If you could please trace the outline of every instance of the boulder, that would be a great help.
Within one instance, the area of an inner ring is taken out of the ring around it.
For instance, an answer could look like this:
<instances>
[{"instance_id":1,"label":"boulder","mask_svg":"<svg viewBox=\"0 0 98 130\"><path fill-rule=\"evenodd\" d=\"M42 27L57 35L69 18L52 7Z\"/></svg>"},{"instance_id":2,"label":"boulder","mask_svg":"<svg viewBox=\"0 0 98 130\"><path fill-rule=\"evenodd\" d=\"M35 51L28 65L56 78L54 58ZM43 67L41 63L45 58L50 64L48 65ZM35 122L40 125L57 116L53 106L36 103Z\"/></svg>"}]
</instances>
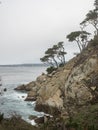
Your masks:
<instances>
[{"instance_id":1,"label":"boulder","mask_svg":"<svg viewBox=\"0 0 98 130\"><path fill-rule=\"evenodd\" d=\"M43 124L44 122L44 117L38 117L40 118L36 118L34 119L35 123L39 124Z\"/></svg>"},{"instance_id":2,"label":"boulder","mask_svg":"<svg viewBox=\"0 0 98 130\"><path fill-rule=\"evenodd\" d=\"M4 88L4 92L8 91L7 90L7 88Z\"/></svg>"},{"instance_id":3,"label":"boulder","mask_svg":"<svg viewBox=\"0 0 98 130\"><path fill-rule=\"evenodd\" d=\"M20 90L18 91L25 90L25 86L26 87L23 83L23 85L21 85L14 89L15 90Z\"/></svg>"},{"instance_id":4,"label":"boulder","mask_svg":"<svg viewBox=\"0 0 98 130\"><path fill-rule=\"evenodd\" d=\"M29 117L30 120L33 120L37 118L37 116L31 115Z\"/></svg>"},{"instance_id":5,"label":"boulder","mask_svg":"<svg viewBox=\"0 0 98 130\"><path fill-rule=\"evenodd\" d=\"M43 73L41 76L37 77L36 82L40 83L40 84L46 81L47 77L47 75Z\"/></svg>"},{"instance_id":6,"label":"boulder","mask_svg":"<svg viewBox=\"0 0 98 130\"><path fill-rule=\"evenodd\" d=\"M35 81L33 81L31 82L26 85L22 84L24 85L21 85L14 89L14 90L25 91L30 91L34 88L33 87L37 86L36 85Z\"/></svg>"},{"instance_id":7,"label":"boulder","mask_svg":"<svg viewBox=\"0 0 98 130\"><path fill-rule=\"evenodd\" d=\"M24 100L27 101L36 101L36 97L28 97Z\"/></svg>"}]
</instances>

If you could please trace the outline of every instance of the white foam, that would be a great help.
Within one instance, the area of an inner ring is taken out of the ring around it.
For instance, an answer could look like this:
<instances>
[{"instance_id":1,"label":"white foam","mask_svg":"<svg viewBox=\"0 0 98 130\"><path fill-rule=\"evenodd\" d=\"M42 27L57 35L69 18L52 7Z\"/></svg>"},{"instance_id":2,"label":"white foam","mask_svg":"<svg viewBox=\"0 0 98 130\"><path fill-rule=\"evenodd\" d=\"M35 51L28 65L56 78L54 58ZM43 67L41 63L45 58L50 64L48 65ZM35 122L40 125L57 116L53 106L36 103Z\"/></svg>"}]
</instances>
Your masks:
<instances>
[{"instance_id":1,"label":"white foam","mask_svg":"<svg viewBox=\"0 0 98 130\"><path fill-rule=\"evenodd\" d=\"M35 121L33 120L26 119L28 120L26 121L32 125L36 125Z\"/></svg>"},{"instance_id":2,"label":"white foam","mask_svg":"<svg viewBox=\"0 0 98 130\"><path fill-rule=\"evenodd\" d=\"M22 93L15 92L8 94L4 94L3 97L7 97L8 99L12 99L23 100L27 97L27 93Z\"/></svg>"},{"instance_id":3,"label":"white foam","mask_svg":"<svg viewBox=\"0 0 98 130\"><path fill-rule=\"evenodd\" d=\"M33 105L35 105L36 101L34 101L30 103Z\"/></svg>"},{"instance_id":4,"label":"white foam","mask_svg":"<svg viewBox=\"0 0 98 130\"><path fill-rule=\"evenodd\" d=\"M17 93L16 92L15 97L21 100L24 100L27 96L27 94L25 93Z\"/></svg>"}]
</instances>

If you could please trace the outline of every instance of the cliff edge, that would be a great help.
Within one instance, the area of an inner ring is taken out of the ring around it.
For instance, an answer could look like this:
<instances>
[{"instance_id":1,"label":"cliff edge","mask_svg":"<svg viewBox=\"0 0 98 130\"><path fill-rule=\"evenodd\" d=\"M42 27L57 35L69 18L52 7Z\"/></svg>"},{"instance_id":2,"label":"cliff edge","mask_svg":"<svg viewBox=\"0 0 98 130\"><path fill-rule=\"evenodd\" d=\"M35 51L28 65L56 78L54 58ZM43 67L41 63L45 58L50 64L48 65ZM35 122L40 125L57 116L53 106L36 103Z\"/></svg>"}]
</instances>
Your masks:
<instances>
[{"instance_id":1,"label":"cliff edge","mask_svg":"<svg viewBox=\"0 0 98 130\"><path fill-rule=\"evenodd\" d=\"M88 103L94 103L98 102L98 38L93 40L92 40L84 50L79 54L68 62L66 63L64 67L60 67L57 71L55 71L50 74L43 74L36 79L36 81L32 81L31 83L17 87L16 90L24 90L28 91L28 95L26 99L26 100L30 100L32 101L36 100L36 105L35 109L39 111L42 111L53 114L61 112L67 110L67 107L70 106L70 108L74 109L77 106L82 106Z\"/></svg>"}]
</instances>

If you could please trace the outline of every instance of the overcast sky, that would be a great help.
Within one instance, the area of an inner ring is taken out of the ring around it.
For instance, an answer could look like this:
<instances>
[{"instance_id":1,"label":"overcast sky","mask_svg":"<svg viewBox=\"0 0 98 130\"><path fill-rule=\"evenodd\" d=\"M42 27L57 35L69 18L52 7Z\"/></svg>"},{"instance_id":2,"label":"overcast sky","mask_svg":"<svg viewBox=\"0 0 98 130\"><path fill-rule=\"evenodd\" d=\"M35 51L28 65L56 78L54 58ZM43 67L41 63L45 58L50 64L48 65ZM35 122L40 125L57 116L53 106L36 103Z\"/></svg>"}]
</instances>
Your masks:
<instances>
[{"instance_id":1,"label":"overcast sky","mask_svg":"<svg viewBox=\"0 0 98 130\"><path fill-rule=\"evenodd\" d=\"M0 64L9 64L30 63L38 63L40 58L40 57L44 56L44 52L47 48L53 46L51 45L56 44L60 41L64 41L65 43L65 49L68 53L66 57L68 59L67 60L72 57L73 53L78 51L77 45L75 44L74 43L74 48L72 43L68 43L66 39L66 35L73 31L79 30L79 24L85 17L89 10L93 8L93 6L94 0L1 0L0 9Z\"/></svg>"}]
</instances>

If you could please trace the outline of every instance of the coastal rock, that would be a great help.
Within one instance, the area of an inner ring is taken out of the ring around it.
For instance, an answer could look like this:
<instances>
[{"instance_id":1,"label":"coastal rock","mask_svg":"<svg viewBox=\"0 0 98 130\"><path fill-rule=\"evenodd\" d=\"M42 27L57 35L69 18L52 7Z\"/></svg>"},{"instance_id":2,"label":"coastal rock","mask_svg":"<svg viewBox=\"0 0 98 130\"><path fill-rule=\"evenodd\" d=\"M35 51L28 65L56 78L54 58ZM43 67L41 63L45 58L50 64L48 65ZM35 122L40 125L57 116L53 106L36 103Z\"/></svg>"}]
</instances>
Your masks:
<instances>
[{"instance_id":1,"label":"coastal rock","mask_svg":"<svg viewBox=\"0 0 98 130\"><path fill-rule=\"evenodd\" d=\"M33 120L37 118L37 116L31 115L29 117L30 120Z\"/></svg>"},{"instance_id":2,"label":"coastal rock","mask_svg":"<svg viewBox=\"0 0 98 130\"><path fill-rule=\"evenodd\" d=\"M32 90L36 85L35 81L30 82L28 85L27 85L25 89L27 90L25 91L32 91Z\"/></svg>"},{"instance_id":3,"label":"coastal rock","mask_svg":"<svg viewBox=\"0 0 98 130\"><path fill-rule=\"evenodd\" d=\"M34 118L34 120L37 124L41 124L46 123L51 119L52 121L52 117L49 116L49 115L45 115L41 117Z\"/></svg>"},{"instance_id":4,"label":"coastal rock","mask_svg":"<svg viewBox=\"0 0 98 130\"><path fill-rule=\"evenodd\" d=\"M83 61L81 65L79 62L79 64L75 66L71 72L69 78L68 76L68 80L65 83L65 89L66 101L71 99L75 101L77 101L75 102L79 105L82 105L88 102L93 99L93 95L94 91L92 88L94 86L90 85L92 86L88 86L88 83L86 82L90 76L91 74L96 72L98 75L98 60L97 55L92 55L94 54L90 55L90 57L86 57L88 58L84 60L84 63ZM90 81L91 79L93 83L93 81L91 78Z\"/></svg>"},{"instance_id":5,"label":"coastal rock","mask_svg":"<svg viewBox=\"0 0 98 130\"><path fill-rule=\"evenodd\" d=\"M50 76L47 74L43 74L36 79L36 81L34 81L26 85L24 85L18 88L19 89L24 89L28 91L28 90L31 92L29 92L26 100L32 99L33 101L33 97L36 101L36 104L35 109L39 111L42 111L53 114L55 113L58 114L65 109L67 105L69 105L73 112L73 108L75 105L79 105L80 106L85 104L93 100L93 99L97 101L98 101L96 97L97 97L98 93L98 45L94 46L89 45L81 54L79 54L68 62L69 63L66 63L64 67L61 67L57 69L55 73L51 74L51 76Z\"/></svg>"},{"instance_id":6,"label":"coastal rock","mask_svg":"<svg viewBox=\"0 0 98 130\"><path fill-rule=\"evenodd\" d=\"M4 88L4 92L8 91L7 90L7 88Z\"/></svg>"},{"instance_id":7,"label":"coastal rock","mask_svg":"<svg viewBox=\"0 0 98 130\"><path fill-rule=\"evenodd\" d=\"M36 91L29 91L27 96L25 100L26 101L36 101L37 95Z\"/></svg>"},{"instance_id":8,"label":"coastal rock","mask_svg":"<svg viewBox=\"0 0 98 130\"><path fill-rule=\"evenodd\" d=\"M34 81L31 82L26 85L22 84L24 85L21 85L14 89L14 90L18 90L21 91L19 90L24 91L30 91L34 88L32 87L36 87L34 86L36 85Z\"/></svg>"},{"instance_id":9,"label":"coastal rock","mask_svg":"<svg viewBox=\"0 0 98 130\"><path fill-rule=\"evenodd\" d=\"M71 60L63 67L59 68L51 77L47 77L47 79L46 81L41 83L42 86L40 88L37 93L38 93L37 99L36 102L36 110L40 110L50 112L50 108L48 108L46 107L56 108L61 111L65 108L68 102L70 103L72 107L77 104L79 105L83 105L91 101L94 97L93 92L98 88L97 85L97 77L96 75L96 79L89 76L93 75L91 74L96 72L98 75L98 51L97 47L91 46L90 45L89 49L85 49L82 53ZM89 88L87 82L89 78L93 83ZM94 77L94 76L95 75L91 76Z\"/></svg>"},{"instance_id":10,"label":"coastal rock","mask_svg":"<svg viewBox=\"0 0 98 130\"><path fill-rule=\"evenodd\" d=\"M44 117L38 117L40 118L36 118L34 119L35 123L39 124L43 124L44 122Z\"/></svg>"},{"instance_id":11,"label":"coastal rock","mask_svg":"<svg viewBox=\"0 0 98 130\"><path fill-rule=\"evenodd\" d=\"M28 92L28 97L36 97L37 95L36 91L32 91Z\"/></svg>"},{"instance_id":12,"label":"coastal rock","mask_svg":"<svg viewBox=\"0 0 98 130\"><path fill-rule=\"evenodd\" d=\"M24 100L27 101L36 101L36 98L34 97L28 97Z\"/></svg>"},{"instance_id":13,"label":"coastal rock","mask_svg":"<svg viewBox=\"0 0 98 130\"><path fill-rule=\"evenodd\" d=\"M26 85L22 84L24 85L21 85L14 89L15 90L20 90L18 91L22 90L25 90Z\"/></svg>"},{"instance_id":14,"label":"coastal rock","mask_svg":"<svg viewBox=\"0 0 98 130\"><path fill-rule=\"evenodd\" d=\"M42 75L38 77L37 76L36 82L40 83L40 84L46 81L47 77L47 75L43 73L42 74Z\"/></svg>"}]
</instances>

